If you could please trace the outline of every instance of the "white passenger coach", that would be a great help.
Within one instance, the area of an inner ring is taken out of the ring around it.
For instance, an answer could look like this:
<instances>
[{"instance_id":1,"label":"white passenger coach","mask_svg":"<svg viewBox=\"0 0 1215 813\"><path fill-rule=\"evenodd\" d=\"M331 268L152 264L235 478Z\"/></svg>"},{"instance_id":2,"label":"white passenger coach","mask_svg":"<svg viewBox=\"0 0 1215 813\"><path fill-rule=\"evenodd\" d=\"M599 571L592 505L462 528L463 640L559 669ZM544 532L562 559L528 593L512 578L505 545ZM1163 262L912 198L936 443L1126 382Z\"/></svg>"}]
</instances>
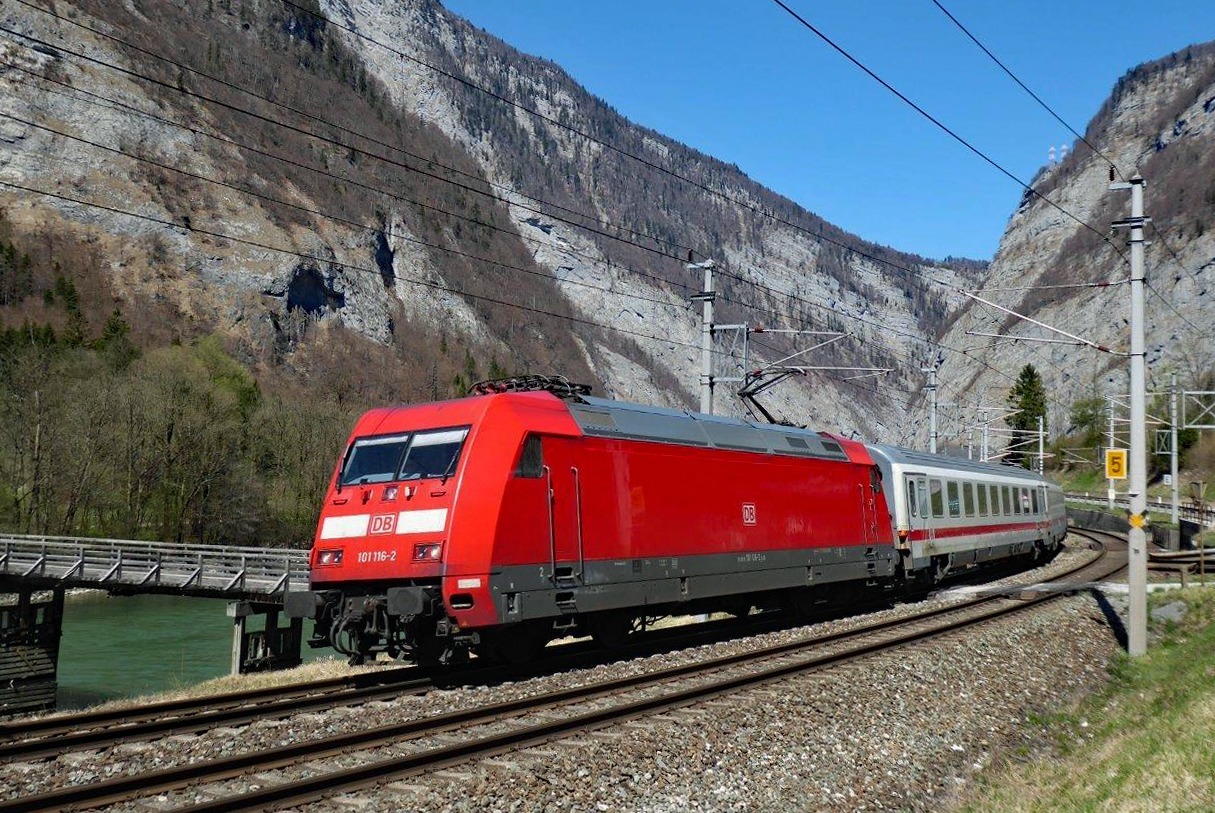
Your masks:
<instances>
[{"instance_id":1,"label":"white passenger coach","mask_svg":"<svg viewBox=\"0 0 1215 813\"><path fill-rule=\"evenodd\" d=\"M929 568L937 580L948 573L998 559L1020 555L1042 558L1054 554L1067 533L1063 489L1035 473L1019 467L990 464L876 444L867 446L883 475L897 547L905 556L904 568L919 571Z\"/></svg>"}]
</instances>

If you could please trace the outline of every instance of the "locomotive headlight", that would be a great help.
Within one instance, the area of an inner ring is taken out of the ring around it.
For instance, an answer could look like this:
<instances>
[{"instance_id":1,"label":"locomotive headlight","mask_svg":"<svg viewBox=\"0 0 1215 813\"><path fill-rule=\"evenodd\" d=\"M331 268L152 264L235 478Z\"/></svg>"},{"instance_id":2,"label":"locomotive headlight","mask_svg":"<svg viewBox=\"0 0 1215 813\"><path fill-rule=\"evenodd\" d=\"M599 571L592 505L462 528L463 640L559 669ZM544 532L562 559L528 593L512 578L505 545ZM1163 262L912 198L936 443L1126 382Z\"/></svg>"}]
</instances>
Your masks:
<instances>
[{"instance_id":1,"label":"locomotive headlight","mask_svg":"<svg viewBox=\"0 0 1215 813\"><path fill-rule=\"evenodd\" d=\"M315 564L319 567L330 566L336 566L342 564L343 554L343 549L323 549L318 551Z\"/></svg>"},{"instance_id":2,"label":"locomotive headlight","mask_svg":"<svg viewBox=\"0 0 1215 813\"><path fill-rule=\"evenodd\" d=\"M385 487L382 497L383 501L392 501L396 499L398 494L398 486L394 485Z\"/></svg>"},{"instance_id":3,"label":"locomotive headlight","mask_svg":"<svg viewBox=\"0 0 1215 813\"><path fill-rule=\"evenodd\" d=\"M438 561L441 555L442 543L422 543L414 545L413 554L413 561Z\"/></svg>"}]
</instances>

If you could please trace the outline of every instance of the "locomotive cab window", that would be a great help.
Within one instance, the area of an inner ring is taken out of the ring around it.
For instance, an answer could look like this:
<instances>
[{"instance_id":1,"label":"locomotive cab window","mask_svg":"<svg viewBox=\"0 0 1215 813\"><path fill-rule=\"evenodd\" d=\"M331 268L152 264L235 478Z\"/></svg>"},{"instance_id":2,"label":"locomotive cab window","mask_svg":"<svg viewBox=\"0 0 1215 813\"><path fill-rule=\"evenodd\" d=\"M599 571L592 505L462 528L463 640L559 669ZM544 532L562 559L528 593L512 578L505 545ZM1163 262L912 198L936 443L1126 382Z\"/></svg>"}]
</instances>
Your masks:
<instances>
[{"instance_id":1,"label":"locomotive cab window","mask_svg":"<svg viewBox=\"0 0 1215 813\"><path fill-rule=\"evenodd\" d=\"M542 444L540 436L530 433L524 440L518 464L514 473L516 477L536 479L543 475L543 455Z\"/></svg>"},{"instance_id":2,"label":"locomotive cab window","mask_svg":"<svg viewBox=\"0 0 1215 813\"><path fill-rule=\"evenodd\" d=\"M400 471L400 480L410 480L426 478L447 478L453 474L465 439L470 429L464 428L422 432L416 433L408 449Z\"/></svg>"},{"instance_id":3,"label":"locomotive cab window","mask_svg":"<svg viewBox=\"0 0 1215 813\"><path fill-rule=\"evenodd\" d=\"M347 485L388 482L393 479L410 438L409 433L356 439L347 453L347 458L340 481L340 485Z\"/></svg>"}]
</instances>

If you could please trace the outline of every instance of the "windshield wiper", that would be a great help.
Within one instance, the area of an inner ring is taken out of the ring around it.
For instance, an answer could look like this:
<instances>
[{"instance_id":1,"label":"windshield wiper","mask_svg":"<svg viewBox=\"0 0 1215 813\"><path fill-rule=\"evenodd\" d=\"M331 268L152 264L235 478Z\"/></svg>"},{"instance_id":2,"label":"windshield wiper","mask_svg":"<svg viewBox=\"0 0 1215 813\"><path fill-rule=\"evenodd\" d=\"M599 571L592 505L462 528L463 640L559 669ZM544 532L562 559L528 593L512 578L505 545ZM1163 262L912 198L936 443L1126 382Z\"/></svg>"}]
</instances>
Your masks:
<instances>
[{"instance_id":1,"label":"windshield wiper","mask_svg":"<svg viewBox=\"0 0 1215 813\"><path fill-rule=\"evenodd\" d=\"M461 447L457 447L448 464L441 478L441 485L445 485L450 476L459 456L459 452L461 451Z\"/></svg>"}]
</instances>

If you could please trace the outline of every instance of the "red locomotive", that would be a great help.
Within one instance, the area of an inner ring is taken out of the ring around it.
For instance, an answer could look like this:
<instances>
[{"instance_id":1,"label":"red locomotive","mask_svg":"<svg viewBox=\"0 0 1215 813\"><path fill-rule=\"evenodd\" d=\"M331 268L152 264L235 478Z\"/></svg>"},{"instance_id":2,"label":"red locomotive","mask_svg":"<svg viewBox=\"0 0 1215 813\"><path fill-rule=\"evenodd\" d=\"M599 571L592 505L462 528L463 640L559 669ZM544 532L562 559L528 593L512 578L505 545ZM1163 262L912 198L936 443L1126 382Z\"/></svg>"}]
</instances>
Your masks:
<instances>
[{"instance_id":1,"label":"red locomotive","mask_svg":"<svg viewBox=\"0 0 1215 813\"><path fill-rule=\"evenodd\" d=\"M941 575L950 567L1057 545L1061 530L1048 528L1046 499L1033 523L1001 523L990 541L977 526L967 550L926 547L926 531L898 532L889 450L873 456L865 445L825 433L592 398L586 389L557 380L531 377L479 385L479 394L451 401L371 410L358 420L328 491L311 555L311 591L287 594L287 615L315 619L314 645L330 645L356 662L379 651L425 663L447 661L468 652L514 660L529 657L555 636L589 634L605 646L620 642L645 618L674 613L743 612L759 604L810 604L864 587L888 588ZM1007 477L1045 484L1033 474L1003 470ZM989 473L1002 467L970 466Z\"/></svg>"}]
</instances>

